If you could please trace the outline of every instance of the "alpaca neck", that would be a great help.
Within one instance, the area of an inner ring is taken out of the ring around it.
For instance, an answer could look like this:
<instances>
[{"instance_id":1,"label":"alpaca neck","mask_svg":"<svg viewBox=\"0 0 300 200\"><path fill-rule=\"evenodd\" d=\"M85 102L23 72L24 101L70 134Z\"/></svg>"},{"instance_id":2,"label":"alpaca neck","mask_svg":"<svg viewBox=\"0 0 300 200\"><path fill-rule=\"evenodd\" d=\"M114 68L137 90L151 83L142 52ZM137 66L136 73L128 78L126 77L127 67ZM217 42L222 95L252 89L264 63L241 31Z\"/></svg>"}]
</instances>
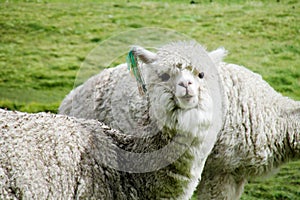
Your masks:
<instances>
[{"instance_id":1,"label":"alpaca neck","mask_svg":"<svg viewBox=\"0 0 300 200\"><path fill-rule=\"evenodd\" d=\"M168 188L174 188L173 194L178 193L174 198L177 199L187 199L191 197L201 177L201 173L208 154L213 145L213 142L206 139L208 132L207 130L210 124L210 115L200 109L196 108L195 109L183 110L179 109L173 112L167 114L166 123L163 128L163 134L157 137L162 137L169 136L172 141L177 140L176 145L180 152L182 150L182 155L172 163L164 169L168 180L163 184ZM174 187L174 183L180 186L179 188ZM162 178L166 180L166 177ZM167 191L168 194L171 191Z\"/></svg>"},{"instance_id":2,"label":"alpaca neck","mask_svg":"<svg viewBox=\"0 0 300 200\"><path fill-rule=\"evenodd\" d=\"M168 164L155 170L143 172L138 172L132 171L121 173L121 181L120 185L125 186L123 189L127 196L134 196L134 199L180 199L187 200L192 196L193 192L197 185L208 153L202 148L203 142L187 133L164 127L159 133L147 137L135 138L126 135L126 137L117 137L117 145L123 148L124 150L142 155L141 160L145 159L143 156L155 152L160 152L167 146L165 153L160 153L148 160L144 160L148 163L143 167L148 167L148 165L156 165L164 162L165 161L169 162ZM118 162L123 165L130 165L131 157L125 158L122 156ZM174 146L168 147L169 143L174 143ZM174 155L178 157L172 161ZM179 151L181 155L176 155ZM111 136L116 137L116 134ZM124 141L120 141L121 138Z\"/></svg>"},{"instance_id":3,"label":"alpaca neck","mask_svg":"<svg viewBox=\"0 0 300 200\"><path fill-rule=\"evenodd\" d=\"M140 174L136 176L147 176L147 179L141 178L145 181L146 191L154 191L150 193L146 192L148 196L143 196L142 192L138 197L146 199L169 199L171 194L174 199L188 199L192 196L193 192L196 187L201 176L204 164L209 152L212 147L214 142L206 138L212 115L212 107L210 99L195 108L189 109L180 109L176 104L171 93L163 92L164 88L158 87L153 88L149 88L149 110L150 118L155 121L160 132L147 138L141 140L140 146L148 152L155 150L159 152L163 149L166 149L166 153L161 153L169 163L164 167L146 174ZM169 144L174 144L170 149ZM134 141L136 146L137 141ZM153 184L148 184L150 182Z\"/></svg>"},{"instance_id":4,"label":"alpaca neck","mask_svg":"<svg viewBox=\"0 0 300 200\"><path fill-rule=\"evenodd\" d=\"M176 142L176 146L172 151L177 150L183 153L173 162L169 165L163 168L158 171L159 174L163 173L166 176L160 176L155 178L159 184L157 185L158 187L163 183L165 190L164 192L161 188L161 195L158 196L161 198L165 198L172 192L174 199L184 199L188 200L192 195L201 177L201 173L203 169L205 161L208 155L203 148L203 138L194 136L194 134L185 132L175 131L173 138L171 136L172 142L175 137ZM163 129L168 133L171 131L167 128ZM201 134L205 135L207 131L202 131Z\"/></svg>"},{"instance_id":5,"label":"alpaca neck","mask_svg":"<svg viewBox=\"0 0 300 200\"><path fill-rule=\"evenodd\" d=\"M146 173L132 173L126 174L125 182L129 181L133 188L135 188L137 199L170 199L170 195L172 195L173 199L188 199L192 196L193 192L197 185L208 153L206 146L214 144L204 144L204 136L208 134L206 130L201 130L196 134L185 131L178 130L175 123L173 127L163 126L159 132L149 135L145 135L133 138L133 137L127 135L124 141L120 142L120 146L125 144L124 150L140 154L142 155L141 159L144 159L143 155L150 154L154 152L160 152L155 156L143 163L149 163L144 166L146 167L156 165L159 167L155 170L146 170ZM158 165L165 161L169 162L164 166L160 166ZM124 164L124 158L122 158L122 164ZM128 157L127 161L133 160ZM121 185L127 185L129 184L123 183Z\"/></svg>"}]
</instances>

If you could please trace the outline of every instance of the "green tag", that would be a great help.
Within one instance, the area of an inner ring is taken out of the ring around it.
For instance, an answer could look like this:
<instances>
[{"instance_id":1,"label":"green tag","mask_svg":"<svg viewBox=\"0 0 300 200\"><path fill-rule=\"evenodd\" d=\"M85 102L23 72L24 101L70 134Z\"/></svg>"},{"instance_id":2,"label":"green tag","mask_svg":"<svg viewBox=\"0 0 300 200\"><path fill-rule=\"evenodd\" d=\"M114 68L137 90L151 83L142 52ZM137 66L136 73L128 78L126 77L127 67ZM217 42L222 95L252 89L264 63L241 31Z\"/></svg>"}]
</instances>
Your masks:
<instances>
[{"instance_id":1,"label":"green tag","mask_svg":"<svg viewBox=\"0 0 300 200\"><path fill-rule=\"evenodd\" d=\"M135 78L137 82L138 88L141 95L143 95L145 94L147 90L146 89L146 85L142 76L140 68L139 68L137 59L134 55L133 51L131 50L128 54L126 59L127 63L128 69L132 74Z\"/></svg>"}]
</instances>

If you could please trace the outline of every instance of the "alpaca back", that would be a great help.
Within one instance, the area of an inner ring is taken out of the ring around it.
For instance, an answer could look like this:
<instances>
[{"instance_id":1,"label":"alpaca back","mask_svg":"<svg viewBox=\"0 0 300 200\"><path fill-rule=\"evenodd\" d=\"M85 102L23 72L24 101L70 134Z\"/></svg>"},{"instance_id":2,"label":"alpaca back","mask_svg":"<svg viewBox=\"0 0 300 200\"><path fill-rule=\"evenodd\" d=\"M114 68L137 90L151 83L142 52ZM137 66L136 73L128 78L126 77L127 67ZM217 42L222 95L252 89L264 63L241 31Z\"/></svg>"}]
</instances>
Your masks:
<instances>
[{"instance_id":1,"label":"alpaca back","mask_svg":"<svg viewBox=\"0 0 300 200\"><path fill-rule=\"evenodd\" d=\"M148 133L157 129L155 123L150 119L149 112L149 100L144 96L140 96L135 80L129 76L128 70L126 64L122 64L117 67L103 70L102 72L92 77L82 85L71 91L62 102L59 109L59 113L64 115L75 116L79 118L92 119L96 119L105 123L114 128L131 135L143 135Z\"/></svg>"}]
</instances>

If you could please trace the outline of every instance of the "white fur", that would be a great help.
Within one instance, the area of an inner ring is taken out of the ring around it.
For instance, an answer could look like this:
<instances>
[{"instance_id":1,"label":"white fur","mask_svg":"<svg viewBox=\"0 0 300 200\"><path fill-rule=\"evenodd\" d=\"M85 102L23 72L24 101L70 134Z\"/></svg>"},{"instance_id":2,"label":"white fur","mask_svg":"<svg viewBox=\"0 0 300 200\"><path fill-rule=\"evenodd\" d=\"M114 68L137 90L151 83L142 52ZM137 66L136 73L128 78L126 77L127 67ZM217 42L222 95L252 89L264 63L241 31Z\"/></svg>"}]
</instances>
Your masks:
<instances>
[{"instance_id":1,"label":"white fur","mask_svg":"<svg viewBox=\"0 0 300 200\"><path fill-rule=\"evenodd\" d=\"M206 163L198 192L199 199L237 199L242 195L243 188L248 179L263 175L270 172L291 159L300 159L300 103L282 96L273 89L258 75L240 66L218 62L228 53L222 48L210 53L211 58L219 65L219 72L224 88L224 95L225 101L223 105L226 109L224 123L214 148ZM153 94L159 94L151 100L157 102L158 113L150 110L151 115L160 121L162 125L166 124L170 127L177 126L177 130L185 130L195 136L197 132L205 136L205 130L197 129L198 122L205 129L206 120L210 124L209 98L204 97L206 93L200 90L205 88L201 82L197 107L193 103L177 101L187 91L183 87L179 87L177 83L191 79L189 75L194 73L193 68L189 68L191 62L198 52L189 52L190 60L170 44L169 49L162 49L155 58L159 60L148 65L142 70L153 76L147 78L149 86L153 83L151 78L157 78L171 66L175 63L182 63L169 72L172 78L169 85L163 82L153 87ZM97 93L98 98L95 103L103 110L89 110L84 103L87 99L83 98L75 98L76 104L81 106L84 112L77 112L75 116L88 117L91 113L97 114L96 118L109 122L124 119L119 116L112 117L108 108L112 105L109 101L103 102L100 97L111 92L116 86L116 77L123 73L126 78L126 70L121 66L110 70L110 74L104 73L95 78L99 84L105 84L105 92L101 91ZM61 107L61 111L66 114L65 109L74 96L70 95L64 101ZM89 85L76 90L75 93L88 93ZM190 193L196 181L194 178L184 192ZM194 155L200 157L206 153L191 149ZM131 113L137 113L150 112L145 108L144 110L131 110ZM201 160L199 165L193 162L193 169L201 170ZM142 102L131 95L132 104ZM104 75L110 77L110 81L100 81ZM130 133L133 129L129 126L124 132ZM181 107L175 111L169 115L168 111L172 111L176 107ZM196 89L191 87L188 91L193 93ZM210 96L214 99L214 92ZM202 68L195 67L196 71ZM205 137L207 141L210 134ZM189 70L185 73L185 69Z\"/></svg>"},{"instance_id":2,"label":"white fur","mask_svg":"<svg viewBox=\"0 0 300 200\"><path fill-rule=\"evenodd\" d=\"M212 59L214 62L214 63L218 65L228 53L228 52L225 48L221 47L217 49L210 52L209 54Z\"/></svg>"},{"instance_id":3,"label":"white fur","mask_svg":"<svg viewBox=\"0 0 300 200\"><path fill-rule=\"evenodd\" d=\"M206 83L198 77L195 66L192 66L186 55L179 49L179 53L173 52L175 51L169 52L167 47L161 56L160 52L153 61L148 63L144 63L143 68L146 83L148 83L148 93L150 101L150 112L152 119L156 119L160 127L167 127L171 129L176 129L177 132L182 132L191 137L196 139L198 144L190 146L189 150L195 158L191 162L190 173L191 177L188 184L184 189L184 193L177 199L186 199L190 198L201 177L198 171L202 171L206 157L208 152L205 152L203 146L213 145L210 143L205 143L205 138L208 133L208 129L211 123L213 112L213 103L208 91ZM166 73L170 76L170 80L160 80L157 75L162 73ZM173 54L181 56L181 59L173 61L167 60L168 56L172 56ZM188 53L193 49L185 49ZM173 44L176 46L182 45L183 49L184 45ZM142 51L138 48L140 53Z\"/></svg>"},{"instance_id":4,"label":"white fur","mask_svg":"<svg viewBox=\"0 0 300 200\"><path fill-rule=\"evenodd\" d=\"M142 130L138 135L143 135L144 130L151 130L155 131L152 126L152 120L160 131L166 128L172 130L176 130L176 134L192 141L184 155L190 155L185 170L189 175L188 177L182 176L180 170L175 173L170 173L174 177L182 181L182 192L176 196L171 197L177 199L189 199L193 193L197 184L201 177L201 173L206 159L214 144L217 133L208 131L212 123L214 105L211 97L206 78L202 79L198 77L199 73L211 64L207 60L207 63L202 63L206 59L210 60L205 50L198 44L194 42L179 42L163 46L154 54L140 47L132 47L133 54L137 56L139 61L139 65L143 73L147 88L147 97L139 98L136 90L131 90L136 87L136 83L132 83L133 79L126 74L126 66L122 65L116 68L105 71L88 81L82 86L74 90L62 103L60 109L60 113L74 115L78 117L92 117L86 113L94 113L94 117L111 125L112 127L121 129L124 133L131 134L136 130ZM135 105L141 105L141 107L129 107L129 111L123 114L119 111L129 106L128 101L133 101ZM87 101L87 97L92 101L98 111L92 109L81 100ZM97 88L94 95L91 95L87 88L93 87ZM80 112L76 112L77 109L70 108L70 99L76 107L80 108ZM103 77L111 77L106 81L102 81ZM173 132L165 132L164 134L173 134ZM91 96L97 97L94 99L90 99ZM122 91L121 96L117 91ZM113 113L116 108L118 113ZM84 97L76 94L84 94ZM129 122L124 125L124 121ZM181 162L180 159L175 162Z\"/></svg>"},{"instance_id":5,"label":"white fur","mask_svg":"<svg viewBox=\"0 0 300 200\"><path fill-rule=\"evenodd\" d=\"M152 84L150 88L150 95L151 107L150 112L153 118L157 120L160 126L167 126L170 128L175 128L182 131L190 133L194 136L196 136L200 134L202 130L206 130L211 123L212 117L212 112L213 104L204 83L200 81L198 77L194 76L187 70L179 71L175 74L174 73L172 79L166 83L162 83ZM187 101L183 102L179 99L186 95L186 93L193 96L191 101ZM186 89L178 84L183 81L192 82ZM175 87L175 91L171 90ZM150 79L148 76L148 80Z\"/></svg>"},{"instance_id":6,"label":"white fur","mask_svg":"<svg viewBox=\"0 0 300 200\"><path fill-rule=\"evenodd\" d=\"M103 153L101 146L112 144L112 140L106 133L111 131L115 133L118 131L113 130L101 123L94 120L89 120L77 119L65 116L44 113L32 114L8 111L0 109L0 199L80 199L84 198L93 199L113 199L112 192L110 193L111 183L116 184L118 181L118 172L107 168L104 162L97 160L97 155ZM107 157L108 160L116 160L116 154L112 153L112 157ZM105 169L110 178L104 175Z\"/></svg>"},{"instance_id":7,"label":"white fur","mask_svg":"<svg viewBox=\"0 0 300 200\"><path fill-rule=\"evenodd\" d=\"M176 78L175 83L176 87L175 88L175 95L178 101L180 107L187 109L192 108L193 108L198 104L199 100L198 98L199 94L200 86L200 81L192 75L190 71L186 70L183 70Z\"/></svg>"},{"instance_id":8,"label":"white fur","mask_svg":"<svg viewBox=\"0 0 300 200\"><path fill-rule=\"evenodd\" d=\"M211 58L219 65L219 72L224 88L224 94L225 100L224 107L226 108L225 121L212 154L208 158L198 190L199 199L237 199L241 196L244 186L249 178L255 178L271 171L291 159L299 158L300 140L300 103L294 101L282 96L272 89L259 75L252 72L243 67L226 63L218 64L227 53L225 49L221 48L210 53ZM69 114L70 105L73 100L83 111L74 113L76 116L88 118L93 114L95 118L111 123L111 121L125 119L120 116L112 117L109 109L112 104L110 101L102 101L100 96L109 99L111 93L117 85L116 80L127 76L126 66L122 65L99 75L94 79L98 80L97 84L102 86L103 89L97 93L98 97L97 106L103 108L98 110L85 109L90 105L84 103L88 98L79 96L73 99L74 96L70 94L62 103L60 110L61 113ZM159 103L168 110L172 109L174 105L173 102L166 103L165 99L173 98L171 93L164 93L161 97ZM83 88L75 90L74 93L81 93L88 95L90 86L86 85ZM176 61L186 61L180 57L175 56L170 60L166 58L165 63ZM284 141L288 137L293 154L287 148ZM177 115L177 117L186 115L186 118L193 118L194 114L188 113ZM133 105L141 101L131 96ZM166 120L163 116L157 115L159 119ZM181 121L184 125L184 117L180 117ZM104 77L110 77L109 81L102 78ZM161 65L161 70L164 70L165 65ZM131 112L142 112L135 110L131 110ZM129 126L126 132L131 132ZM175 118L169 122L174 123ZM143 112L149 111L144 108ZM153 69L152 73L157 74ZM136 87L133 83L131 87ZM190 126L188 126L182 129L186 129Z\"/></svg>"},{"instance_id":9,"label":"white fur","mask_svg":"<svg viewBox=\"0 0 300 200\"><path fill-rule=\"evenodd\" d=\"M198 188L198 199L217 199L236 200L240 198L247 180L267 174L290 160L300 158L300 102L284 97L271 88L269 84L262 80L261 76L250 71L243 67L232 64L221 63L219 70L225 90L224 95L226 99L226 119L222 131L219 133L217 142L211 154L207 160L203 173L203 178Z\"/></svg>"}]
</instances>

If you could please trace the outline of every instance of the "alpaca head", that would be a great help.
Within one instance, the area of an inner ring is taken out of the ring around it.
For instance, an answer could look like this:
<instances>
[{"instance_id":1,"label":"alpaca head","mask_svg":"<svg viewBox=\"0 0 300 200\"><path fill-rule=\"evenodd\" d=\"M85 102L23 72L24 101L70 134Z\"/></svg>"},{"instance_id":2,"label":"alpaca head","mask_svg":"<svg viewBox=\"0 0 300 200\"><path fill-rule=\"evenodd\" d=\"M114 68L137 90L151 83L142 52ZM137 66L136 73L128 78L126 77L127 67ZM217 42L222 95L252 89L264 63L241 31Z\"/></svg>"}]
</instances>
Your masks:
<instances>
[{"instance_id":1,"label":"alpaca head","mask_svg":"<svg viewBox=\"0 0 300 200\"><path fill-rule=\"evenodd\" d=\"M144 79L151 106L150 111L151 115L158 121L161 126L166 126L170 128L174 128L193 133L199 131L199 129L205 129L209 126L212 119L213 106L213 102L207 86L206 75L204 69L205 62L201 62L201 57L206 51L200 45L195 42L179 42L160 47L156 53L149 51L141 47L136 46L132 48L133 55L138 59Z\"/></svg>"}]
</instances>

